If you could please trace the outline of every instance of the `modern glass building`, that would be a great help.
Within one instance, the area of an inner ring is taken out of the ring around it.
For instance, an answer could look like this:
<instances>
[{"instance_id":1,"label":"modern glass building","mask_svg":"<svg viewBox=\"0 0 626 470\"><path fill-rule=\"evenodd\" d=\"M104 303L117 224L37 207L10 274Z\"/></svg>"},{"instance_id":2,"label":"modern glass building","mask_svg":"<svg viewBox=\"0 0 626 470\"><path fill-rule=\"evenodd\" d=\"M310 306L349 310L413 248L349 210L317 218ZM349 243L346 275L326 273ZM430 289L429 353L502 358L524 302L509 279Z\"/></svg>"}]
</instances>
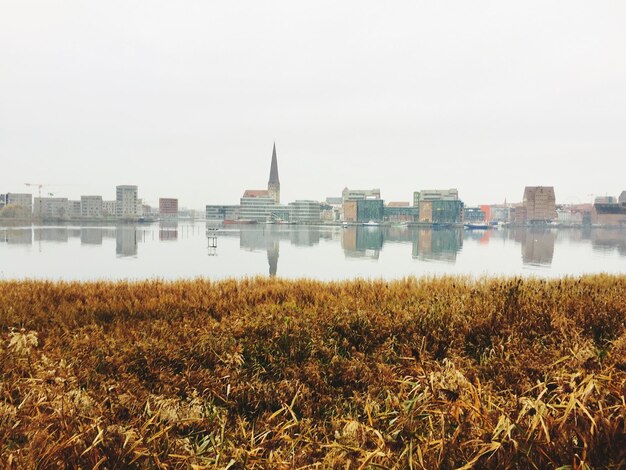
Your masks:
<instances>
[{"instance_id":1,"label":"modern glass building","mask_svg":"<svg viewBox=\"0 0 626 470\"><path fill-rule=\"evenodd\" d=\"M245 197L245 196L240 199L240 220L263 222L271 219L273 211L277 210L277 205L275 199L269 196L265 197Z\"/></svg>"},{"instance_id":2,"label":"modern glass building","mask_svg":"<svg viewBox=\"0 0 626 470\"><path fill-rule=\"evenodd\" d=\"M356 201L357 207L357 222L368 222L370 221L379 222L383 221L384 202L380 199L364 199Z\"/></svg>"},{"instance_id":3,"label":"modern glass building","mask_svg":"<svg viewBox=\"0 0 626 470\"><path fill-rule=\"evenodd\" d=\"M312 200L296 200L295 202L289 203L290 215L290 220L297 223L302 222L319 222L321 219L320 203Z\"/></svg>"}]
</instances>

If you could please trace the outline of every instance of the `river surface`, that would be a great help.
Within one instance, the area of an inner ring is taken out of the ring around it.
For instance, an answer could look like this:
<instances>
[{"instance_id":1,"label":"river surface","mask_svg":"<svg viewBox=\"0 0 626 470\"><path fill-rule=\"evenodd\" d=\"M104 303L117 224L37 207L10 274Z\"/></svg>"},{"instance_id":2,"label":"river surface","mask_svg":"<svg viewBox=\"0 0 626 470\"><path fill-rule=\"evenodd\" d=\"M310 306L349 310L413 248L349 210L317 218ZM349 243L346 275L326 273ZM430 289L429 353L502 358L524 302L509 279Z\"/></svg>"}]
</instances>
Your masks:
<instances>
[{"instance_id":1,"label":"river surface","mask_svg":"<svg viewBox=\"0 0 626 470\"><path fill-rule=\"evenodd\" d=\"M155 278L172 279L203 277L213 279L275 275L288 278L347 279L360 277L393 279L407 276L456 275L515 275L545 277L605 272L626 274L626 229L504 229L484 231L406 227L360 227L256 225L223 227L213 230L203 222L162 222L148 225L77 226L73 225L0 227L0 279L19 279L30 278L60 280L137 279Z\"/></svg>"}]
</instances>

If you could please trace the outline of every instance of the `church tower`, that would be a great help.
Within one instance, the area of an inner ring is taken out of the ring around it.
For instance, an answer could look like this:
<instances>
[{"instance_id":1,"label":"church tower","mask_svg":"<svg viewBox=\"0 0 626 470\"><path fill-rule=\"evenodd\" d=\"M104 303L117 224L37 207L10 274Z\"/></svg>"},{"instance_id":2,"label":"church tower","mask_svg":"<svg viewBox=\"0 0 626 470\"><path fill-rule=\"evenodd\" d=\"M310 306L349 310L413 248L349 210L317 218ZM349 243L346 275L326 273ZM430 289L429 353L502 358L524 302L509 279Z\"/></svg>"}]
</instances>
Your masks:
<instances>
[{"instance_id":1,"label":"church tower","mask_svg":"<svg viewBox=\"0 0 626 470\"><path fill-rule=\"evenodd\" d=\"M270 175L268 183L268 191L270 196L275 200L276 204L280 204L280 184L279 180L277 162L276 149L275 142L274 144L271 163Z\"/></svg>"}]
</instances>

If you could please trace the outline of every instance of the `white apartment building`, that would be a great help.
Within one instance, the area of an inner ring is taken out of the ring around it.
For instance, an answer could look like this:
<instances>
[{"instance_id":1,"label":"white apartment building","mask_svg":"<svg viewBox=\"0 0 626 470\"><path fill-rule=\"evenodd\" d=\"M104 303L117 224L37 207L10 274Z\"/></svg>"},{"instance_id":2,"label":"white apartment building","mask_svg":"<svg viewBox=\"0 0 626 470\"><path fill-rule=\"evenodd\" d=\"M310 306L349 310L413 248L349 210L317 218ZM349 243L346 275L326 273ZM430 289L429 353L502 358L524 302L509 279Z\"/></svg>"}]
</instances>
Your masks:
<instances>
[{"instance_id":1,"label":"white apartment building","mask_svg":"<svg viewBox=\"0 0 626 470\"><path fill-rule=\"evenodd\" d=\"M69 218L69 207L67 198L52 197L44 198L35 197L34 199L33 216L41 218Z\"/></svg>"},{"instance_id":2,"label":"white apartment building","mask_svg":"<svg viewBox=\"0 0 626 470\"><path fill-rule=\"evenodd\" d=\"M116 206L117 208L117 203L114 199L110 201L102 201L102 215L105 217L116 217L117 211Z\"/></svg>"},{"instance_id":3,"label":"white apartment building","mask_svg":"<svg viewBox=\"0 0 626 470\"><path fill-rule=\"evenodd\" d=\"M134 185L120 185L116 187L116 214L118 218L137 218L141 216L142 212L141 201L138 197L138 188Z\"/></svg>"},{"instance_id":4,"label":"white apartment building","mask_svg":"<svg viewBox=\"0 0 626 470\"><path fill-rule=\"evenodd\" d=\"M81 216L81 201L77 200L69 200L67 204L67 211L68 217L73 218L80 218Z\"/></svg>"},{"instance_id":5,"label":"white apartment building","mask_svg":"<svg viewBox=\"0 0 626 470\"><path fill-rule=\"evenodd\" d=\"M294 222L319 222L321 219L321 214L320 203L312 200L296 200L295 202L289 203L290 215L290 220Z\"/></svg>"},{"instance_id":6,"label":"white apartment building","mask_svg":"<svg viewBox=\"0 0 626 470\"><path fill-rule=\"evenodd\" d=\"M266 197L242 197L240 200L240 211L239 215L241 220L265 221L271 218L271 214L279 207L276 203L273 197L268 196Z\"/></svg>"},{"instance_id":7,"label":"white apartment building","mask_svg":"<svg viewBox=\"0 0 626 470\"><path fill-rule=\"evenodd\" d=\"M80 205L80 216L84 218L98 218L102 217L103 213L103 201L102 196L81 196Z\"/></svg>"},{"instance_id":8,"label":"white apartment building","mask_svg":"<svg viewBox=\"0 0 626 470\"><path fill-rule=\"evenodd\" d=\"M26 210L27 214L32 214L33 210L33 199L32 194L26 193L7 193L6 198L6 205L10 205L19 206Z\"/></svg>"}]
</instances>

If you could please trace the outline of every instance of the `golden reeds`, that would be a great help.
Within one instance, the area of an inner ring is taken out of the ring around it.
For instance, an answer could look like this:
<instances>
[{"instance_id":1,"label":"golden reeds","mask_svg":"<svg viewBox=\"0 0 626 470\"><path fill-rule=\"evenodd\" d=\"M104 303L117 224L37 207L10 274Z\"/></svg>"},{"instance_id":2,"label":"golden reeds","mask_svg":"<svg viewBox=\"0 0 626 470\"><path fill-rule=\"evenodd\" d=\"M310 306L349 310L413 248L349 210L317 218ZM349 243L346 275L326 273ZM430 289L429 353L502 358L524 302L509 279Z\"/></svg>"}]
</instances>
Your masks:
<instances>
[{"instance_id":1,"label":"golden reeds","mask_svg":"<svg viewBox=\"0 0 626 470\"><path fill-rule=\"evenodd\" d=\"M326 283L261 278L223 281L53 283L36 281L0 282L0 462L3 468L63 467L102 468L295 468L312 466L322 468L620 468L626 466L626 277L604 275L554 280L436 278Z\"/></svg>"}]
</instances>

